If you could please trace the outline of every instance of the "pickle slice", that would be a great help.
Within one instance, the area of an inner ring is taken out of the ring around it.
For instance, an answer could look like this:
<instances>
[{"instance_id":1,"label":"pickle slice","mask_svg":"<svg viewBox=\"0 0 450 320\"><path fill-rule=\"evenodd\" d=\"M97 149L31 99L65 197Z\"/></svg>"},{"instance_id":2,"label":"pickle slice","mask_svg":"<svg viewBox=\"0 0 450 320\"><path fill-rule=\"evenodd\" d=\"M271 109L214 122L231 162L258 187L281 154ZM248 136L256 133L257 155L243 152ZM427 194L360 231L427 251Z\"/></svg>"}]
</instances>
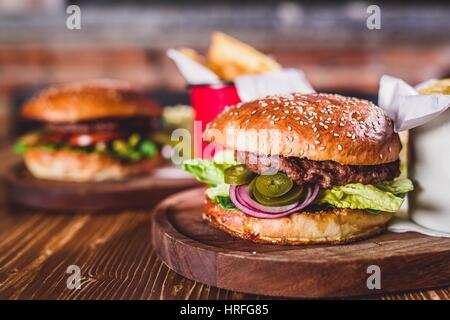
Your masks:
<instances>
[{"instance_id":1,"label":"pickle slice","mask_svg":"<svg viewBox=\"0 0 450 320\"><path fill-rule=\"evenodd\" d=\"M256 201L266 206L281 206L288 205L294 203L299 200L301 196L303 191L303 186L295 185L292 189L282 196L274 198L275 197L267 197L263 195L259 192L257 188L252 188L252 193Z\"/></svg>"},{"instance_id":2,"label":"pickle slice","mask_svg":"<svg viewBox=\"0 0 450 320\"><path fill-rule=\"evenodd\" d=\"M255 183L255 187L262 196L269 197L279 197L289 192L292 189L294 182L286 175L282 173L278 173L273 175L262 175L257 177Z\"/></svg>"},{"instance_id":3,"label":"pickle slice","mask_svg":"<svg viewBox=\"0 0 450 320\"><path fill-rule=\"evenodd\" d=\"M226 184L235 185L240 185L248 183L253 177L254 173L247 169L245 165L243 164L239 164L241 165L237 165L227 168L224 172L224 181Z\"/></svg>"}]
</instances>

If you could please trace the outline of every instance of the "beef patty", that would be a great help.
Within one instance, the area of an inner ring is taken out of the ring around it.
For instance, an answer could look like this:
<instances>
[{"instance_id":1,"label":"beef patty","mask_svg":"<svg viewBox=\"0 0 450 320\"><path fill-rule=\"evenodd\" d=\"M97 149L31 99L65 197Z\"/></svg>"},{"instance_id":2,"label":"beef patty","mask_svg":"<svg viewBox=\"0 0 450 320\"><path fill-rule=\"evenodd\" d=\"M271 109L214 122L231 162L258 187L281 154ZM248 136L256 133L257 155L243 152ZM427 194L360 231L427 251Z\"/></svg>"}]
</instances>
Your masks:
<instances>
[{"instance_id":1,"label":"beef patty","mask_svg":"<svg viewBox=\"0 0 450 320\"><path fill-rule=\"evenodd\" d=\"M159 120L155 118L143 117L135 117L131 118L110 118L95 120L72 123L45 123L45 131L49 132L65 134L81 134L105 132L148 132L157 129L159 125Z\"/></svg>"},{"instance_id":2,"label":"beef patty","mask_svg":"<svg viewBox=\"0 0 450 320\"><path fill-rule=\"evenodd\" d=\"M315 161L304 158L290 157L283 157L263 156L248 152L238 152L238 159L246 164L247 168L252 171L258 173L266 172L274 169L283 172L299 185L307 184L311 183L318 184L323 188L330 188L351 183L373 184L388 180L392 180L396 177L400 175L399 160L385 164L375 165L343 165L331 160L323 161Z\"/></svg>"}]
</instances>

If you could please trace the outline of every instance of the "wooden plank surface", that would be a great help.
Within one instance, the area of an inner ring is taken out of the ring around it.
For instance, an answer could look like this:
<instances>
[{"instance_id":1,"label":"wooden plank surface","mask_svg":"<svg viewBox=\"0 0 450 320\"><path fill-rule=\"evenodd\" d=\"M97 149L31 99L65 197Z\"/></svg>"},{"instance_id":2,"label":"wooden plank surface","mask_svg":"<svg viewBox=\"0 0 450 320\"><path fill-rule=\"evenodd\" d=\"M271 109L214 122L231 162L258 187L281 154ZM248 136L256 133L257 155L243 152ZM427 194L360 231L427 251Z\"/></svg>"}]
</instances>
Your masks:
<instances>
[{"instance_id":1,"label":"wooden plank surface","mask_svg":"<svg viewBox=\"0 0 450 320\"><path fill-rule=\"evenodd\" d=\"M156 256L151 245L151 210L141 211L126 211L97 214L88 212L75 214L61 213L49 213L19 209L7 206L4 189L0 189L0 299L260 299L264 297L222 290L185 279L167 268ZM369 297L371 299L437 299L450 299L450 287L420 291ZM82 281L80 290L67 289L66 282L69 275L66 271L67 267L74 264L80 266ZM0 152L1 164L7 163L7 159Z\"/></svg>"}]
</instances>

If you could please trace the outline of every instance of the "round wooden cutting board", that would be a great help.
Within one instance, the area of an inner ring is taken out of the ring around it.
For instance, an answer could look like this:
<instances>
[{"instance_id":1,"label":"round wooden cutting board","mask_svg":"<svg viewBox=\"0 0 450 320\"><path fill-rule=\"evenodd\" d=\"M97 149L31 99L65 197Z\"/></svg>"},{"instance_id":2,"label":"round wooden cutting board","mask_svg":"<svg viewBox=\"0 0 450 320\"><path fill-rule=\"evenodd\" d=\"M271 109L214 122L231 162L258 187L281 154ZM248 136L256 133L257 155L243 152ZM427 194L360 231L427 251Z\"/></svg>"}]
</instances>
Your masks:
<instances>
[{"instance_id":1,"label":"round wooden cutting board","mask_svg":"<svg viewBox=\"0 0 450 320\"><path fill-rule=\"evenodd\" d=\"M152 233L154 249L165 263L176 272L190 279L225 289L268 296L297 297L346 297L442 286L450 284L450 239L429 237L414 233L388 233L348 245L329 245L283 246L260 244L235 238L210 226L201 219L204 196L204 188L181 192L166 199L156 208L153 216ZM370 287L379 283L381 288L368 289L368 282Z\"/></svg>"},{"instance_id":2,"label":"round wooden cutting board","mask_svg":"<svg viewBox=\"0 0 450 320\"><path fill-rule=\"evenodd\" d=\"M96 211L115 209L152 207L166 197L174 193L201 185L191 177L181 177L173 176L174 167L164 167L154 170L151 174L136 177L128 180L91 183L80 183L64 182L36 179L28 172L21 161L15 161L8 166L2 175L2 180L6 185L9 199L12 203L27 207L48 210L58 210L79 211L83 210Z\"/></svg>"}]
</instances>

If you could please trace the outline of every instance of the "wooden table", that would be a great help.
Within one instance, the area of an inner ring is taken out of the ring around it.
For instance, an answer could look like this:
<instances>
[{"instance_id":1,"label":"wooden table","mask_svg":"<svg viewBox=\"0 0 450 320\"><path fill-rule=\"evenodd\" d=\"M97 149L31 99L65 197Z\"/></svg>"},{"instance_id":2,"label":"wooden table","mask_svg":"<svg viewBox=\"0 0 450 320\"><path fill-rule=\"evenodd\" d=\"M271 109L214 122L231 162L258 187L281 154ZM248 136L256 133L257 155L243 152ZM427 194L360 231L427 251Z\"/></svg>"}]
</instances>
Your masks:
<instances>
[{"instance_id":1,"label":"wooden table","mask_svg":"<svg viewBox=\"0 0 450 320\"><path fill-rule=\"evenodd\" d=\"M49 213L13 208L6 205L5 190L0 188L0 299L261 299L266 297L257 296L223 290L191 281L178 275L166 267L155 254L151 245L151 210L141 211L126 211L95 214L87 212L81 213ZM367 297L371 299L450 299L450 287L441 289ZM81 290L68 290L66 283L69 276L66 272L69 265L78 265L81 271ZM8 156L0 152L1 166L8 162Z\"/></svg>"}]
</instances>

